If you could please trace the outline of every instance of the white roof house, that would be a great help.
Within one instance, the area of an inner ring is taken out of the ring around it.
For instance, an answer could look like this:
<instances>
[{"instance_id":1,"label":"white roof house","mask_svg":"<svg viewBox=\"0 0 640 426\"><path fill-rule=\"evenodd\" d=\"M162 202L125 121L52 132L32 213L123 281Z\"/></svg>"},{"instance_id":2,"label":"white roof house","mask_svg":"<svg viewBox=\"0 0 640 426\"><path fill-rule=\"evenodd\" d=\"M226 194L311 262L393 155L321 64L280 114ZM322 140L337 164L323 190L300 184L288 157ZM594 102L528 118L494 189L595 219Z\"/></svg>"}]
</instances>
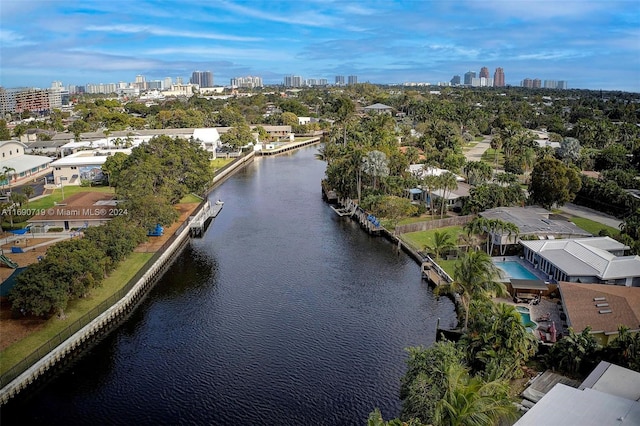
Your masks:
<instances>
[{"instance_id":1,"label":"white roof house","mask_svg":"<svg viewBox=\"0 0 640 426\"><path fill-rule=\"evenodd\" d=\"M119 152L127 155L131 154L131 149L117 149L119 150L99 151L80 151L74 154L62 158L51 163L51 168L53 168L54 180L54 184L71 185L79 185L85 180L93 181L102 178L102 166L110 155Z\"/></svg>"},{"instance_id":2,"label":"white roof house","mask_svg":"<svg viewBox=\"0 0 640 426\"><path fill-rule=\"evenodd\" d=\"M558 383L547 394L516 422L515 426L561 425L566 426L601 425L640 425L640 402L588 388L580 390Z\"/></svg>"},{"instance_id":3,"label":"white roof house","mask_svg":"<svg viewBox=\"0 0 640 426\"><path fill-rule=\"evenodd\" d=\"M555 240L521 241L526 259L558 281L590 283L613 284L640 287L640 256L618 256L613 252L622 252L629 247L608 237L594 237L577 239Z\"/></svg>"},{"instance_id":4,"label":"white roof house","mask_svg":"<svg viewBox=\"0 0 640 426\"><path fill-rule=\"evenodd\" d=\"M200 142L202 148L212 154L215 159L216 148L221 145L220 138L220 134L216 128L196 128L193 132L193 139L198 142Z\"/></svg>"},{"instance_id":5,"label":"white roof house","mask_svg":"<svg viewBox=\"0 0 640 426\"><path fill-rule=\"evenodd\" d=\"M450 171L445 169L441 169L436 167L427 166L423 164L411 164L408 171L418 178L422 178L430 175L435 176L439 176ZM458 182L461 182L465 180L464 178L458 175L455 175Z\"/></svg>"},{"instance_id":6,"label":"white roof house","mask_svg":"<svg viewBox=\"0 0 640 426\"><path fill-rule=\"evenodd\" d=\"M18 184L49 172L49 164L52 160L50 157L26 154L25 155L26 145L20 142L12 140L0 141L0 170L9 170L8 175L8 179L1 184L6 185Z\"/></svg>"}]
</instances>

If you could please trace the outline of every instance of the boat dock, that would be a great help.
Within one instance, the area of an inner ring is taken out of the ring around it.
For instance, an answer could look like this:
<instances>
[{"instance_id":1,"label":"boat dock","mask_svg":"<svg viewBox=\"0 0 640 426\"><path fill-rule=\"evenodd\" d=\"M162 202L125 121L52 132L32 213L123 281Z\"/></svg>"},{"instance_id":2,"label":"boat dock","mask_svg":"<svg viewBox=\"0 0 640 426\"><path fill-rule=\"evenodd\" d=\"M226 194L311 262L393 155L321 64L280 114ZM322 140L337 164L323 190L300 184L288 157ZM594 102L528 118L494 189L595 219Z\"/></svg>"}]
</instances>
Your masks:
<instances>
[{"instance_id":1,"label":"boat dock","mask_svg":"<svg viewBox=\"0 0 640 426\"><path fill-rule=\"evenodd\" d=\"M196 215L189 218L190 237L202 237L208 227L215 219L222 209L224 204L223 202L219 200L212 204L207 199L202 208Z\"/></svg>"}]
</instances>

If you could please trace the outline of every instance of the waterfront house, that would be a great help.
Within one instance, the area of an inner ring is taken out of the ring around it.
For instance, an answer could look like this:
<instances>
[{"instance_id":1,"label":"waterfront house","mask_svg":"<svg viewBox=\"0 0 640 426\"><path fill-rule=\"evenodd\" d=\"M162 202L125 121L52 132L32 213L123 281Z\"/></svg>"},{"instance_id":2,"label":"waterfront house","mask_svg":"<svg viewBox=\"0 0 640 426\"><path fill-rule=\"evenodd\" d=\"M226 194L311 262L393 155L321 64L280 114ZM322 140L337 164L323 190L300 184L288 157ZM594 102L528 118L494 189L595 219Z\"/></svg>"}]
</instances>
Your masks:
<instances>
[{"instance_id":1,"label":"waterfront house","mask_svg":"<svg viewBox=\"0 0 640 426\"><path fill-rule=\"evenodd\" d=\"M580 333L587 327L591 327L591 333L600 345L605 345L618 336L618 328L622 325L628 327L632 333L640 332L640 288L597 284L583 284L560 282L558 286L562 302L563 313L566 318L567 326L573 328L575 332Z\"/></svg>"},{"instance_id":2,"label":"waterfront house","mask_svg":"<svg viewBox=\"0 0 640 426\"><path fill-rule=\"evenodd\" d=\"M601 362L585 380L576 388L558 382L540 399L516 422L515 426L564 425L640 425L640 373L606 362Z\"/></svg>"},{"instance_id":3,"label":"waterfront house","mask_svg":"<svg viewBox=\"0 0 640 426\"><path fill-rule=\"evenodd\" d=\"M573 223L564 218L552 215L550 211L538 206L531 206L529 207L499 207L480 212L479 216L489 219L496 219L516 225L519 230L518 235L504 233L499 230L490 232L489 237L493 242L496 247L515 245L522 239L550 240L557 239L592 237L592 234L582 229Z\"/></svg>"},{"instance_id":4,"label":"waterfront house","mask_svg":"<svg viewBox=\"0 0 640 426\"><path fill-rule=\"evenodd\" d=\"M640 256L623 256L629 247L609 237L593 237L576 239L524 241L520 242L524 249L524 258L552 280L579 283L605 284L632 287L640 287Z\"/></svg>"}]
</instances>

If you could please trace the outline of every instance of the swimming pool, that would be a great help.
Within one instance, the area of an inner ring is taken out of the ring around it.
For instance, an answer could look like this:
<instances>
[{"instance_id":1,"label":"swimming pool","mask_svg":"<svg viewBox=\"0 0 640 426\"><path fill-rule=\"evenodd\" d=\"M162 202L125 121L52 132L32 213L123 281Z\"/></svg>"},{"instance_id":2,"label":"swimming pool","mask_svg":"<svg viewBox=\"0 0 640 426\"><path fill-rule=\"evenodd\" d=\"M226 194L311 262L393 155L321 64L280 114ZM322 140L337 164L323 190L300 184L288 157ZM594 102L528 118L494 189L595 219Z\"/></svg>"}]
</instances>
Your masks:
<instances>
[{"instance_id":1,"label":"swimming pool","mask_svg":"<svg viewBox=\"0 0 640 426\"><path fill-rule=\"evenodd\" d=\"M496 261L494 264L505 272L506 278L522 279L529 280L538 280L539 278L531 272L523 265L516 261Z\"/></svg>"},{"instance_id":2,"label":"swimming pool","mask_svg":"<svg viewBox=\"0 0 640 426\"><path fill-rule=\"evenodd\" d=\"M516 306L516 311L520 314L522 323L526 328L530 332L534 332L538 325L536 322L531 319L530 312L529 308L522 306Z\"/></svg>"}]
</instances>

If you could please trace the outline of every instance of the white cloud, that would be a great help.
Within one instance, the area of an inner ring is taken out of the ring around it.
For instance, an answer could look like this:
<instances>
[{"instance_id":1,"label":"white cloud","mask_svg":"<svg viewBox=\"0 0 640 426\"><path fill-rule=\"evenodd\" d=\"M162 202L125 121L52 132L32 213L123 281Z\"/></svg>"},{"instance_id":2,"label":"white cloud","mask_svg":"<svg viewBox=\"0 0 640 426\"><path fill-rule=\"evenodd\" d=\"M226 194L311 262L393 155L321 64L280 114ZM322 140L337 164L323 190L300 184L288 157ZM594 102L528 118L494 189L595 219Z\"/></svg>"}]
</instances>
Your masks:
<instances>
[{"instance_id":1,"label":"white cloud","mask_svg":"<svg viewBox=\"0 0 640 426\"><path fill-rule=\"evenodd\" d=\"M278 22L296 25L315 27L335 27L343 21L327 14L321 14L314 11L306 11L301 13L289 10L285 13L279 14L260 10L254 7L247 7L225 1L218 1L215 6L241 15L268 21Z\"/></svg>"},{"instance_id":2,"label":"white cloud","mask_svg":"<svg viewBox=\"0 0 640 426\"><path fill-rule=\"evenodd\" d=\"M252 42L264 40L262 38L238 36L225 34L219 34L208 32L198 32L174 30L158 27L143 25L120 24L118 25L103 25L105 26L91 25L86 27L86 31L105 32L109 33L148 34L159 36L194 38L209 39L231 41L244 41Z\"/></svg>"},{"instance_id":3,"label":"white cloud","mask_svg":"<svg viewBox=\"0 0 640 426\"><path fill-rule=\"evenodd\" d=\"M18 47L32 45L36 44L36 43L27 39L21 35L11 30L0 29L0 46L5 47Z\"/></svg>"}]
</instances>

